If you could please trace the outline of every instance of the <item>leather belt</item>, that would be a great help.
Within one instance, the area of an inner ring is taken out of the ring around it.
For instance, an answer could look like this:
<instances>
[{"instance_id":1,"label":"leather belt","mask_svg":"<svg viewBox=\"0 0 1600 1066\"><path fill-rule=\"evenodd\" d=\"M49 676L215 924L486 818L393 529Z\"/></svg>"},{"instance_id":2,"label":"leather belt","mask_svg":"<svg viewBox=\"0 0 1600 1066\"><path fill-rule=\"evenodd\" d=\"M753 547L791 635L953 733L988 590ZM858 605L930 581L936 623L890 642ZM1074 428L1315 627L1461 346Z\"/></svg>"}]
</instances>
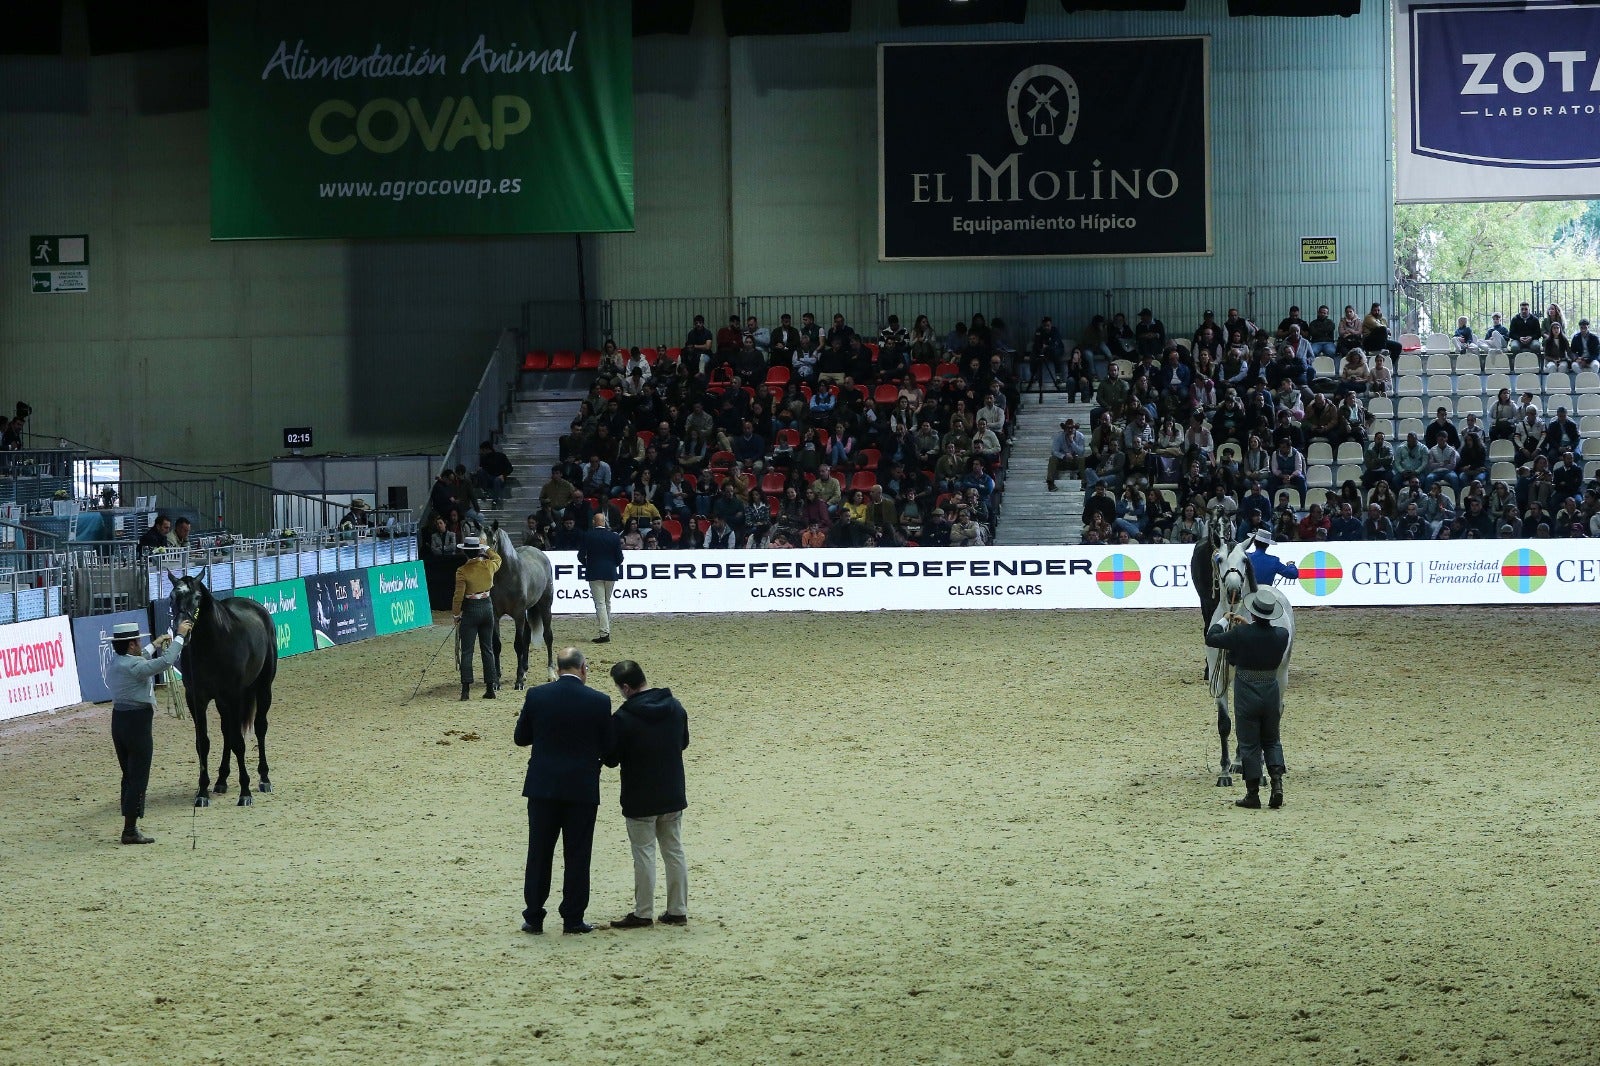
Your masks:
<instances>
[{"instance_id":1,"label":"leather belt","mask_svg":"<svg viewBox=\"0 0 1600 1066\"><path fill-rule=\"evenodd\" d=\"M465 594L466 599L480 600L490 598L492 592L482 592L484 593L470 594Z\"/></svg>"}]
</instances>

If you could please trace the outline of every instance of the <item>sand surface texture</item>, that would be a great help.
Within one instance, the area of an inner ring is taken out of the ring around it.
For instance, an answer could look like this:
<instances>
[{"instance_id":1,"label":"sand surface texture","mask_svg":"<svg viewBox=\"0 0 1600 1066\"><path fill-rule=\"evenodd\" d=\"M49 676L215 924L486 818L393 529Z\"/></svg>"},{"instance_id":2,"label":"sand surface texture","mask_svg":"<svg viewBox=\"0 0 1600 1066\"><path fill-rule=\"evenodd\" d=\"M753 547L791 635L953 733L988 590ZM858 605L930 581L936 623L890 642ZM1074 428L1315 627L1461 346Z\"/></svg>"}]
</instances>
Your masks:
<instances>
[{"instance_id":1,"label":"sand surface texture","mask_svg":"<svg viewBox=\"0 0 1600 1066\"><path fill-rule=\"evenodd\" d=\"M1595 612L1302 611L1285 735L1291 772L1286 810L1243 812L1214 784L1215 718L1199 675L1198 612L987 613L619 619L612 645L592 647L592 682L614 696L605 667L631 656L691 710L685 838L691 869L690 926L568 937L518 932L526 812L519 794L525 755L509 742L520 697L459 703L445 653L412 703L401 705L446 629L438 627L285 661L267 740L276 791L241 809L235 791L194 813L195 760L190 722L158 712L146 847L121 847L108 708L84 709L0 729L0 1063L552 1062L1093 1063L1297 1062L1592 1063L1600 1059L1600 950L1596 943L1600 739L1594 697ZM590 921L619 918L631 905L631 871L614 770L604 773ZM562 618L557 639L587 640L592 619Z\"/></svg>"}]
</instances>

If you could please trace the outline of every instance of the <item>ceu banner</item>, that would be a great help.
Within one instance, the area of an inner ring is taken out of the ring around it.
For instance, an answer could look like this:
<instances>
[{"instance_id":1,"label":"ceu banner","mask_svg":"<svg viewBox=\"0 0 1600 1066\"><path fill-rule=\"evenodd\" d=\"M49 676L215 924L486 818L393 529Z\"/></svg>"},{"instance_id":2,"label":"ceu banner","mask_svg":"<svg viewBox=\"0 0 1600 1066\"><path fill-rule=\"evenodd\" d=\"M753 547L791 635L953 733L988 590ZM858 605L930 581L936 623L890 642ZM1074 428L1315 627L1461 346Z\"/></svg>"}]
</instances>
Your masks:
<instances>
[{"instance_id":1,"label":"ceu banner","mask_svg":"<svg viewBox=\"0 0 1600 1066\"><path fill-rule=\"evenodd\" d=\"M209 28L212 238L374 237L628 231L633 229L633 171L631 6L622 0L489 0L467 5L400 0L382 4L313 3L307 0L211 0Z\"/></svg>"},{"instance_id":2,"label":"ceu banner","mask_svg":"<svg viewBox=\"0 0 1600 1066\"><path fill-rule=\"evenodd\" d=\"M369 580L366 569L328 573L305 577L304 582L310 601L314 644L320 649L369 638L375 633Z\"/></svg>"},{"instance_id":3,"label":"ceu banner","mask_svg":"<svg viewBox=\"0 0 1600 1066\"><path fill-rule=\"evenodd\" d=\"M1190 546L1137 544L1119 547L993 547L974 549L831 550L755 550L629 553L611 608L615 614L794 611L1194 608L1199 604L1189 576ZM1299 567L1299 580L1278 583L1295 606L1538 605L1600 603L1600 540L1375 542L1276 545L1272 554ZM556 576L556 614L586 613L593 610L588 587L572 552L551 552Z\"/></svg>"},{"instance_id":4,"label":"ceu banner","mask_svg":"<svg viewBox=\"0 0 1600 1066\"><path fill-rule=\"evenodd\" d=\"M879 45L880 257L886 260L1054 256L1159 256L1211 254L1209 37Z\"/></svg>"},{"instance_id":5,"label":"ceu banner","mask_svg":"<svg viewBox=\"0 0 1600 1066\"><path fill-rule=\"evenodd\" d=\"M78 673L70 624L64 615L0 626L0 721L72 705L81 701Z\"/></svg>"},{"instance_id":6,"label":"ceu banner","mask_svg":"<svg viewBox=\"0 0 1600 1066\"><path fill-rule=\"evenodd\" d=\"M235 594L261 603L272 617L276 634L277 650L280 658L311 651L315 649L305 582L300 580L288 580L238 589Z\"/></svg>"},{"instance_id":7,"label":"ceu banner","mask_svg":"<svg viewBox=\"0 0 1600 1066\"><path fill-rule=\"evenodd\" d=\"M1395 6L1397 171L1397 199L1405 202L1528 200L1600 196L1600 6L1560 0L1505 0L1486 2L1397 2Z\"/></svg>"}]
</instances>

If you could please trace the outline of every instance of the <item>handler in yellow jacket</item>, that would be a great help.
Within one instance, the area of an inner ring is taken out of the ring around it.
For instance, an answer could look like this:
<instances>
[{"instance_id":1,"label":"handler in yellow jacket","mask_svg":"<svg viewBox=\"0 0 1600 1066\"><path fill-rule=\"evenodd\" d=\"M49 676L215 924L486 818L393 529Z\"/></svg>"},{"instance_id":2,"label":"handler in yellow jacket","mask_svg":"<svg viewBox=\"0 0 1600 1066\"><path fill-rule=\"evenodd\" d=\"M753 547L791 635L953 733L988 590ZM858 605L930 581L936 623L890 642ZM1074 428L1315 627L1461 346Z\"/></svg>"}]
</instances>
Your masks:
<instances>
[{"instance_id":1,"label":"handler in yellow jacket","mask_svg":"<svg viewBox=\"0 0 1600 1066\"><path fill-rule=\"evenodd\" d=\"M459 633L459 664L461 684L460 700L467 701L473 680L472 659L474 639L479 643L486 687L482 698L496 699L495 687L498 676L498 666L493 645L495 624L491 595L494 577L501 564L500 556L481 542L477 535L468 535L459 546L468 559L457 569L452 611Z\"/></svg>"}]
</instances>

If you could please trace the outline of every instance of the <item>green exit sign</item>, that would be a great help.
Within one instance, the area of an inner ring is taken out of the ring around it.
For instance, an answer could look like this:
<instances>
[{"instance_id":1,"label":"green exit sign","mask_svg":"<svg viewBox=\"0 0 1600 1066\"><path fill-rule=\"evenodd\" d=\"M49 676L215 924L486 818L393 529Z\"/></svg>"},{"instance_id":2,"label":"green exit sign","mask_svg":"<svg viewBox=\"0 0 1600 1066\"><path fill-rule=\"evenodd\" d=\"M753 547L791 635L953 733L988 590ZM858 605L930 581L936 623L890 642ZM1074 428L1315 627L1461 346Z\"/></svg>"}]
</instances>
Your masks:
<instances>
[{"instance_id":1,"label":"green exit sign","mask_svg":"<svg viewBox=\"0 0 1600 1066\"><path fill-rule=\"evenodd\" d=\"M89 265L89 253L88 236L84 234L70 235L34 235L29 237L29 264L34 267L85 266Z\"/></svg>"}]
</instances>

